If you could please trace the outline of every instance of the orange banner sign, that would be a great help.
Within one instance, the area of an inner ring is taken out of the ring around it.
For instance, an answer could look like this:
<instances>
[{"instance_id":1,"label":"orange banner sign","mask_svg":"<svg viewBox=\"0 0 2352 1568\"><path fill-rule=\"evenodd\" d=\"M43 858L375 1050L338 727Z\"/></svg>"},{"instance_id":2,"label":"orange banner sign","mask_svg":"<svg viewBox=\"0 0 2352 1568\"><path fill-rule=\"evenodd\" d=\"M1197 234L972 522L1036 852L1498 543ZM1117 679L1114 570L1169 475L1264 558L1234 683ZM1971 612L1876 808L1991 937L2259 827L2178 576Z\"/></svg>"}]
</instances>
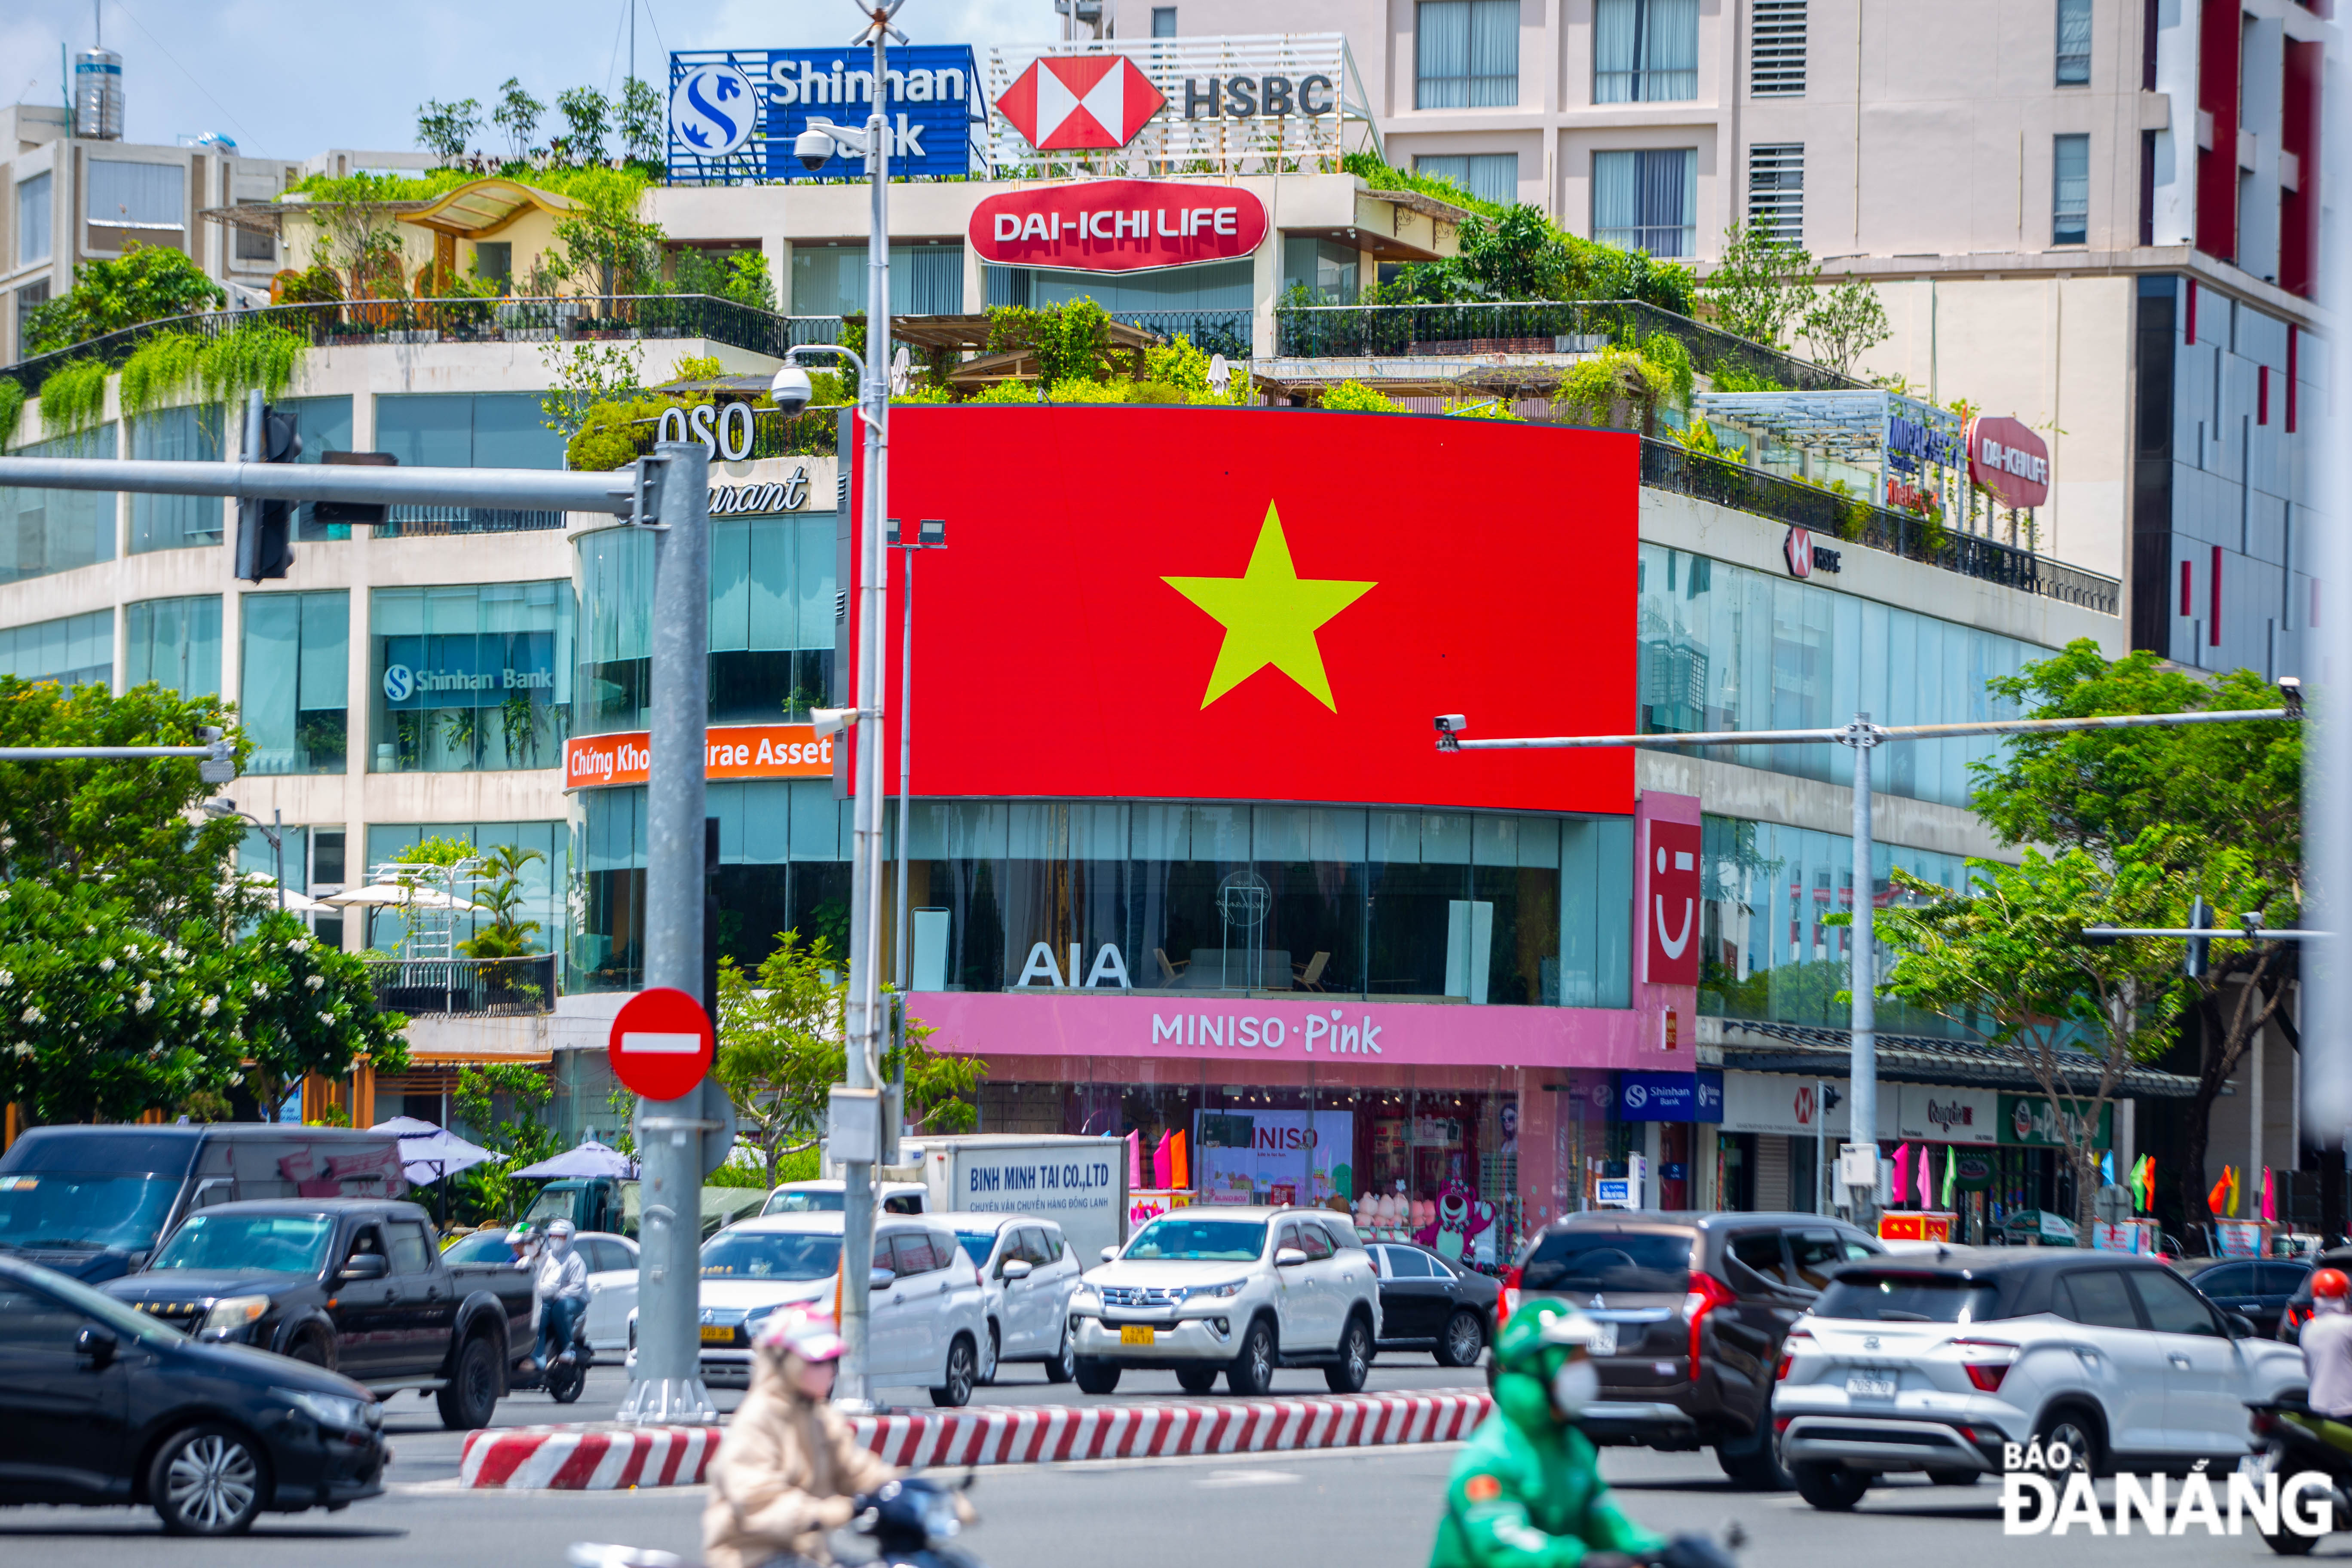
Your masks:
<instances>
[{"instance_id":1,"label":"orange banner sign","mask_svg":"<svg viewBox=\"0 0 2352 1568\"><path fill-rule=\"evenodd\" d=\"M818 739L809 724L713 727L709 730L705 776L714 780L831 777L833 768L833 737ZM641 784L647 781L650 758L649 735L645 731L572 738L565 745L566 789Z\"/></svg>"}]
</instances>

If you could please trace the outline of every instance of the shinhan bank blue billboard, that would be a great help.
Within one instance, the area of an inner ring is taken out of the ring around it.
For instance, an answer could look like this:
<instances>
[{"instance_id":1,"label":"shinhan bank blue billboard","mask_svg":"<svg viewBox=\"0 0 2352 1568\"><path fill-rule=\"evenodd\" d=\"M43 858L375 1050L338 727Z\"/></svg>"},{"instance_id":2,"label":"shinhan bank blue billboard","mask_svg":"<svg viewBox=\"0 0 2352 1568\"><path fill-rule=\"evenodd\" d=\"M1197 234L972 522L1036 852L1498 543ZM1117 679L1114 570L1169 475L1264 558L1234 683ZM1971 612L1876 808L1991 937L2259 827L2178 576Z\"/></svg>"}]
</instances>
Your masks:
<instances>
[{"instance_id":1,"label":"shinhan bank blue billboard","mask_svg":"<svg viewBox=\"0 0 2352 1568\"><path fill-rule=\"evenodd\" d=\"M806 169L793 153L793 142L812 116L862 128L875 107L870 48L811 49L680 51L670 54L667 178L672 184L727 184L765 180L863 178L866 160L835 154L817 169ZM890 49L882 107L889 136L889 172L899 178L971 174L976 132L985 136L987 107L970 46L914 46Z\"/></svg>"}]
</instances>

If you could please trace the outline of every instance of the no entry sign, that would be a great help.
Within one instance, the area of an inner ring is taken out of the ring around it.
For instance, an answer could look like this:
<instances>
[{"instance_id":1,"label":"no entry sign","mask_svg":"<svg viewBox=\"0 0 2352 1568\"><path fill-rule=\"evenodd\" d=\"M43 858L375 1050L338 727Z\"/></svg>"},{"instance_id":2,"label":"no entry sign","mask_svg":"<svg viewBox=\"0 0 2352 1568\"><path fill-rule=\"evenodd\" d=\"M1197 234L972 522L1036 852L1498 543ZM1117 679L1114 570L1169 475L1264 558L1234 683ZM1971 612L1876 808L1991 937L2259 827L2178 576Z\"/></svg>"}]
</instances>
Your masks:
<instances>
[{"instance_id":1,"label":"no entry sign","mask_svg":"<svg viewBox=\"0 0 2352 1568\"><path fill-rule=\"evenodd\" d=\"M677 988L660 987L641 991L625 1005L613 1023L609 1041L609 1058L616 1078L631 1090L648 1100L669 1100L687 1095L703 1079L712 1061L715 1045L712 1026L698 1000Z\"/></svg>"}]
</instances>

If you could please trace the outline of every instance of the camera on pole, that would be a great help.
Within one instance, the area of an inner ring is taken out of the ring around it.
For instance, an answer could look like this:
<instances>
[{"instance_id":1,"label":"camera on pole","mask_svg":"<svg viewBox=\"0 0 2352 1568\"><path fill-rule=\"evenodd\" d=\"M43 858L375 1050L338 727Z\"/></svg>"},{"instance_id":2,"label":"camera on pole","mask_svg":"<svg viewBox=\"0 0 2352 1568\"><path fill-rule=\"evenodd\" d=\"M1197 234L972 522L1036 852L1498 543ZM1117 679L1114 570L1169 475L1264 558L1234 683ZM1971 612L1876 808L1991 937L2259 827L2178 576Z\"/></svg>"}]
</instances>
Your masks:
<instances>
[{"instance_id":1,"label":"camera on pole","mask_svg":"<svg viewBox=\"0 0 2352 1568\"><path fill-rule=\"evenodd\" d=\"M290 534L294 503L285 500L239 499L236 578L255 584L285 577L291 563ZM257 393L248 406L246 459L251 462L290 463L298 459L302 447L291 411L276 411L260 402Z\"/></svg>"}]
</instances>

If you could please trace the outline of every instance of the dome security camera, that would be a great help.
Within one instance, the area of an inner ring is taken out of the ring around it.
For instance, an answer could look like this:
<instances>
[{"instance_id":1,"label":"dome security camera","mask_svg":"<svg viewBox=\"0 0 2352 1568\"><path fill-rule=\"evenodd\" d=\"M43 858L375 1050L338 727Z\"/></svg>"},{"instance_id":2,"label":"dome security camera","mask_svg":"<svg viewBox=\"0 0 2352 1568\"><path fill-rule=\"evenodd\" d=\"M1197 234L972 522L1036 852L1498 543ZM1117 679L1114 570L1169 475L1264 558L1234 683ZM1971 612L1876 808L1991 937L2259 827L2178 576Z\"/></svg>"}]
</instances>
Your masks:
<instances>
[{"instance_id":1,"label":"dome security camera","mask_svg":"<svg viewBox=\"0 0 2352 1568\"><path fill-rule=\"evenodd\" d=\"M772 384L772 399L778 409L788 415L797 414L808 406L814 396L813 382L807 372L796 363L787 363L777 371Z\"/></svg>"},{"instance_id":2,"label":"dome security camera","mask_svg":"<svg viewBox=\"0 0 2352 1568\"><path fill-rule=\"evenodd\" d=\"M835 149L833 138L821 130L805 129L794 138L793 152L805 169L813 172L821 169L832 157Z\"/></svg>"}]
</instances>

